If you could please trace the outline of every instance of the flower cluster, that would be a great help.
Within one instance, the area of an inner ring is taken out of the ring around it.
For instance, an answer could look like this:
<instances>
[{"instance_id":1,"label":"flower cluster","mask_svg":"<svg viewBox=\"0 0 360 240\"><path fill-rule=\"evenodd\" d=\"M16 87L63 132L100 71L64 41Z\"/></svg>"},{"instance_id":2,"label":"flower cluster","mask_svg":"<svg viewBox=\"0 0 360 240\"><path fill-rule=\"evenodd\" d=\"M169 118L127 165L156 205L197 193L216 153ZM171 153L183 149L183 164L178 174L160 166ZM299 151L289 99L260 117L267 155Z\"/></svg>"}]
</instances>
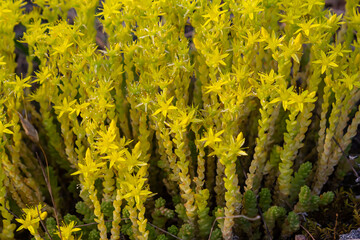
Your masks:
<instances>
[{"instance_id":1,"label":"flower cluster","mask_svg":"<svg viewBox=\"0 0 360 240\"><path fill-rule=\"evenodd\" d=\"M360 121L360 74L359 14L357 1L347 1L344 16L324 9L324 2L316 0L296 1L234 0L192 1L86 0L51 1L37 0L25 4L22 0L3 0L0 12L0 147L0 216L2 223L0 239L16 238L15 222L19 230L27 229L34 238L91 239L120 239L124 234L133 239L167 239L166 232L182 239L211 239L233 239L235 234L253 239L260 239L278 233L287 238L299 230L301 220L298 214L315 210L332 201L332 193L321 193L328 180L341 181L349 167L343 153L348 151ZM42 229L39 224L47 217L42 205L27 207L44 201L53 204L57 224L50 216ZM8 210L23 209L24 214L15 221ZM63 203L76 204L77 216L64 214L71 211ZM27 68L22 69L16 59L26 58ZM264 222L259 221L261 208ZM13 29L23 29L21 35ZM83 228L75 226L84 224L90 225ZM168 228L162 231L155 227Z\"/></svg>"},{"instance_id":2,"label":"flower cluster","mask_svg":"<svg viewBox=\"0 0 360 240\"><path fill-rule=\"evenodd\" d=\"M15 220L21 224L21 226L16 230L19 231L23 229L27 229L35 238L36 239L41 239L39 232L39 222L43 220L47 217L47 213L46 211L42 212L43 205L39 204L38 206L25 208L23 209L24 213L22 217Z\"/></svg>"}]
</instances>

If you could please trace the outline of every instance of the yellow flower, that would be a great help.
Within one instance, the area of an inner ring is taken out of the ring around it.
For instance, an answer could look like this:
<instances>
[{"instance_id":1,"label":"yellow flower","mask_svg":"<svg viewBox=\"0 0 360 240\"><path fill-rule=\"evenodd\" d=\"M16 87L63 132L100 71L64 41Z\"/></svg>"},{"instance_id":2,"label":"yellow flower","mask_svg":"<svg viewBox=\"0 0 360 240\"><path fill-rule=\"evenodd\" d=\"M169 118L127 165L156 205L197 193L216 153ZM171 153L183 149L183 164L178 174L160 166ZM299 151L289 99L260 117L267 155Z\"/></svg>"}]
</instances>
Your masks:
<instances>
[{"instance_id":1,"label":"yellow flower","mask_svg":"<svg viewBox=\"0 0 360 240\"><path fill-rule=\"evenodd\" d=\"M303 110L304 103L316 102L316 92L314 91L310 93L308 92L310 91L306 90L300 94L298 94L295 92L291 92L291 95L289 99L289 104L295 104L296 108L300 111L302 112Z\"/></svg>"},{"instance_id":2,"label":"yellow flower","mask_svg":"<svg viewBox=\"0 0 360 240\"><path fill-rule=\"evenodd\" d=\"M8 124L10 123L4 124L3 124L1 120L0 123L0 137L4 134L2 133L13 134L13 132L11 130L7 129L9 127L13 125L14 124Z\"/></svg>"},{"instance_id":3,"label":"yellow flower","mask_svg":"<svg viewBox=\"0 0 360 240\"><path fill-rule=\"evenodd\" d=\"M222 7L227 3L224 3L220 5L219 5L215 3L216 4L213 4L207 12L207 14L203 15L204 18L208 18L209 19L205 22L204 26L206 26L209 22L213 21L218 23L219 17L221 14L226 12L226 10L220 11L218 10Z\"/></svg>"},{"instance_id":4,"label":"yellow flower","mask_svg":"<svg viewBox=\"0 0 360 240\"><path fill-rule=\"evenodd\" d=\"M26 215L30 215L33 218L38 218L40 213L40 217L42 221L43 220L47 217L47 212L41 212L41 210L45 207L40 203L38 206L25 208L23 210Z\"/></svg>"},{"instance_id":5,"label":"yellow flower","mask_svg":"<svg viewBox=\"0 0 360 240\"><path fill-rule=\"evenodd\" d=\"M297 111L298 109L301 113L303 110L304 103L316 102L316 92L314 91L310 93L308 92L310 91L306 90L299 94L297 94L294 90L293 86L291 86L291 87L285 90L286 89L279 90L279 97L276 98L271 101L270 104L275 103L281 101L283 105L284 110L286 111L288 107L288 106L294 105Z\"/></svg>"},{"instance_id":6,"label":"yellow flower","mask_svg":"<svg viewBox=\"0 0 360 240\"><path fill-rule=\"evenodd\" d=\"M289 89L285 89L285 87L284 86L280 86L280 89L274 89L278 92L279 96L273 99L270 103L271 104L272 104L276 103L280 101L282 104L285 111L287 110L288 102L290 96L293 88L293 86L292 85Z\"/></svg>"},{"instance_id":7,"label":"yellow flower","mask_svg":"<svg viewBox=\"0 0 360 240\"><path fill-rule=\"evenodd\" d=\"M256 32L248 30L247 31L246 30L247 34L248 35L241 36L245 39L247 39L247 46L251 46L260 41L262 40L259 38L260 34L260 31Z\"/></svg>"},{"instance_id":8,"label":"yellow flower","mask_svg":"<svg viewBox=\"0 0 360 240\"><path fill-rule=\"evenodd\" d=\"M3 65L7 64L5 63L7 62L3 62L4 56L3 56L1 57L0 58L0 66Z\"/></svg>"},{"instance_id":9,"label":"yellow flower","mask_svg":"<svg viewBox=\"0 0 360 240\"><path fill-rule=\"evenodd\" d=\"M267 45L264 49L266 50L270 49L273 53L275 53L277 48L283 45L282 44L282 43L286 36L284 35L278 38L274 30L272 31L271 35L268 33L266 29L262 27L261 30L262 38L259 39L259 41L263 42L264 40L267 44Z\"/></svg>"},{"instance_id":10,"label":"yellow flower","mask_svg":"<svg viewBox=\"0 0 360 240\"><path fill-rule=\"evenodd\" d=\"M222 140L218 137L225 131L223 130L222 130L218 132L214 135L212 128L210 128L207 133L207 137L200 139L200 141L204 141L206 142L204 146L205 147L209 145L212 145L217 142L221 142Z\"/></svg>"},{"instance_id":11,"label":"yellow flower","mask_svg":"<svg viewBox=\"0 0 360 240\"><path fill-rule=\"evenodd\" d=\"M288 45L284 44L281 46L280 47L282 50L281 56L283 56L287 61L291 59L291 58L296 62L299 64L300 64L300 60L297 55L297 53L301 50L302 44L302 35L300 32L295 38L291 38Z\"/></svg>"},{"instance_id":12,"label":"yellow flower","mask_svg":"<svg viewBox=\"0 0 360 240\"><path fill-rule=\"evenodd\" d=\"M55 46L52 48L55 50L51 55L59 54L60 55L64 54L69 47L73 45L73 43L69 43L68 45L69 39L65 38L62 43L61 45Z\"/></svg>"},{"instance_id":13,"label":"yellow flower","mask_svg":"<svg viewBox=\"0 0 360 240\"><path fill-rule=\"evenodd\" d=\"M69 112L69 114L71 114L77 110L72 107L77 101L76 99L70 102L68 102L67 98L64 98L62 105L63 106L54 106L54 109L60 110L59 117L60 119L61 117L64 113Z\"/></svg>"},{"instance_id":14,"label":"yellow flower","mask_svg":"<svg viewBox=\"0 0 360 240\"><path fill-rule=\"evenodd\" d=\"M143 177L146 175L147 167L142 166L139 170L136 175L126 173L125 176L126 181L125 181L121 183L124 187L126 186L128 190L128 192L121 198L126 199L133 197L135 200L137 205L141 204L141 200L142 201L147 198L153 196L152 192L148 190L148 187L146 183L147 179Z\"/></svg>"},{"instance_id":15,"label":"yellow flower","mask_svg":"<svg viewBox=\"0 0 360 240\"><path fill-rule=\"evenodd\" d=\"M92 178L96 178L97 175L100 174L100 168L106 164L106 162L100 162L98 163L92 159L91 152L89 148L86 151L85 164L83 164L79 163L78 166L79 170L71 174L72 175L83 174L84 178L86 179L91 176Z\"/></svg>"},{"instance_id":16,"label":"yellow flower","mask_svg":"<svg viewBox=\"0 0 360 240\"><path fill-rule=\"evenodd\" d=\"M209 90L204 93L207 94L213 92L219 94L221 91L222 90L222 86L228 83L229 81L225 79L221 79L221 80L213 82L210 86L206 86L205 88Z\"/></svg>"},{"instance_id":17,"label":"yellow flower","mask_svg":"<svg viewBox=\"0 0 360 240\"><path fill-rule=\"evenodd\" d=\"M32 235L35 235L39 226L38 222L39 224L40 219L43 220L47 217L47 212L40 212L43 207L40 203L38 206L25 208L23 210L24 214L23 214L22 218L16 219L17 222L21 223L21 226L16 230L19 231L25 229L29 230Z\"/></svg>"},{"instance_id":18,"label":"yellow flower","mask_svg":"<svg viewBox=\"0 0 360 240\"><path fill-rule=\"evenodd\" d=\"M96 147L99 151L101 155L102 154L110 152L119 148L115 142L113 141L115 141L117 129L116 124L116 120L112 120L109 127L107 131L98 131L98 133L100 136L101 137L97 138Z\"/></svg>"},{"instance_id":19,"label":"yellow flower","mask_svg":"<svg viewBox=\"0 0 360 240\"><path fill-rule=\"evenodd\" d=\"M262 1L258 0L245 0L247 1L242 1L243 6L241 11L239 12L241 13L249 16L249 19L252 20L254 19L254 15L262 11L264 11L264 8L260 8L261 4Z\"/></svg>"},{"instance_id":20,"label":"yellow flower","mask_svg":"<svg viewBox=\"0 0 360 240\"><path fill-rule=\"evenodd\" d=\"M24 218L16 219L16 221L22 224L17 230L18 231L25 229L29 230L32 235L35 235L37 227L38 227L38 222L41 220L38 218L32 218L31 214L24 214L23 217Z\"/></svg>"},{"instance_id":21,"label":"yellow flower","mask_svg":"<svg viewBox=\"0 0 360 240\"><path fill-rule=\"evenodd\" d=\"M166 92L164 92L162 96L164 100L165 101L160 100L158 103L160 106L160 108L154 112L152 116L156 116L157 114L161 112L164 117L166 118L167 114L169 110L173 110L178 109L174 106L170 106L172 101L174 97L169 98L171 99L166 100Z\"/></svg>"},{"instance_id":22,"label":"yellow flower","mask_svg":"<svg viewBox=\"0 0 360 240\"><path fill-rule=\"evenodd\" d=\"M72 235L73 232L76 232L82 230L79 228L74 228L76 222L72 221L67 225L63 222L63 226L60 227L61 235L62 239L65 240L74 240L74 237ZM56 231L56 233L60 238L60 232L58 231Z\"/></svg>"},{"instance_id":23,"label":"yellow flower","mask_svg":"<svg viewBox=\"0 0 360 240\"><path fill-rule=\"evenodd\" d=\"M218 46L214 49L212 49L212 53L208 53L208 54L206 58L206 64L210 67L217 68L219 65L220 64L225 66L227 64L222 60L225 58L230 54L221 54L220 50L219 50Z\"/></svg>"},{"instance_id":24,"label":"yellow flower","mask_svg":"<svg viewBox=\"0 0 360 240\"><path fill-rule=\"evenodd\" d=\"M35 73L37 77L37 79L33 81L36 82L40 82L38 83L42 84L48 79L52 77L52 72L48 70L51 68L47 67L42 67L40 71L36 72Z\"/></svg>"},{"instance_id":25,"label":"yellow flower","mask_svg":"<svg viewBox=\"0 0 360 240\"><path fill-rule=\"evenodd\" d=\"M312 62L316 64L322 64L321 73L324 73L328 67L335 68L339 66L333 61L334 59L334 55L326 56L325 52L323 51L321 51L321 59Z\"/></svg>"},{"instance_id":26,"label":"yellow flower","mask_svg":"<svg viewBox=\"0 0 360 240\"><path fill-rule=\"evenodd\" d=\"M313 23L315 19L312 19L307 22L303 23L299 23L297 24L300 28L294 33L296 34L302 31L306 36L309 36L311 29L317 27L321 25L319 24L313 24Z\"/></svg>"},{"instance_id":27,"label":"yellow flower","mask_svg":"<svg viewBox=\"0 0 360 240\"><path fill-rule=\"evenodd\" d=\"M125 151L126 157L126 164L129 172L131 173L135 167L140 167L145 166L148 164L145 162L143 162L139 160L141 153L140 142L138 142L132 150L131 154L129 151Z\"/></svg>"},{"instance_id":28,"label":"yellow flower","mask_svg":"<svg viewBox=\"0 0 360 240\"><path fill-rule=\"evenodd\" d=\"M29 82L31 79L31 77L30 76L23 78L19 78L21 77L17 76L15 77L16 81L12 82L6 82L6 84L10 85L14 85L14 91L17 95L19 98L22 93L23 95L23 89L26 88L31 87L31 83L30 85Z\"/></svg>"},{"instance_id":29,"label":"yellow flower","mask_svg":"<svg viewBox=\"0 0 360 240\"><path fill-rule=\"evenodd\" d=\"M116 166L117 166L122 163L126 162L126 159L124 157L125 150L122 150L118 151L112 151L111 154L103 157L101 158L105 159L109 159L110 161L109 165L109 169L111 169L114 165L116 162Z\"/></svg>"},{"instance_id":30,"label":"yellow flower","mask_svg":"<svg viewBox=\"0 0 360 240\"><path fill-rule=\"evenodd\" d=\"M344 77L344 78L338 80L342 82L343 82L350 91L353 89L354 85L358 87L359 85L358 76L360 75L357 73L354 74L349 76L346 72L342 71L342 73Z\"/></svg>"},{"instance_id":31,"label":"yellow flower","mask_svg":"<svg viewBox=\"0 0 360 240\"><path fill-rule=\"evenodd\" d=\"M316 1L312 0L306 0L304 4L300 7L307 7L308 12L311 12L312 8L317 5L319 6L323 6L325 4L324 1L314 0Z\"/></svg>"},{"instance_id":32,"label":"yellow flower","mask_svg":"<svg viewBox=\"0 0 360 240\"><path fill-rule=\"evenodd\" d=\"M230 140L229 149L229 153L238 156L245 156L248 154L241 148L245 142L245 137L244 139L243 134L241 131L236 138L235 140L233 136L231 136Z\"/></svg>"}]
</instances>

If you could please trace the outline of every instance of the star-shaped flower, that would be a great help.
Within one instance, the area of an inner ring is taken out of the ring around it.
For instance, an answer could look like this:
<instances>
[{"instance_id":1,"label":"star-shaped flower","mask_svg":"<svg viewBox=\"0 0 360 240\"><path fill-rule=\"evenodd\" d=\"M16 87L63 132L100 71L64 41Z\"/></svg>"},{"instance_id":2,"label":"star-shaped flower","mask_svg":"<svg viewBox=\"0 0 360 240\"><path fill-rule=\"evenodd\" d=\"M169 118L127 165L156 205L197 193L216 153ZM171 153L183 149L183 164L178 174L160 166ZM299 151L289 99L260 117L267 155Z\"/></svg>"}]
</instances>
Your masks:
<instances>
[{"instance_id":1,"label":"star-shaped flower","mask_svg":"<svg viewBox=\"0 0 360 240\"><path fill-rule=\"evenodd\" d=\"M218 137L225 131L223 130L222 130L214 134L213 130L214 129L210 128L207 133L207 137L200 139L200 141L202 141L206 142L204 146L204 147L215 144L217 142L221 142L222 140Z\"/></svg>"}]
</instances>

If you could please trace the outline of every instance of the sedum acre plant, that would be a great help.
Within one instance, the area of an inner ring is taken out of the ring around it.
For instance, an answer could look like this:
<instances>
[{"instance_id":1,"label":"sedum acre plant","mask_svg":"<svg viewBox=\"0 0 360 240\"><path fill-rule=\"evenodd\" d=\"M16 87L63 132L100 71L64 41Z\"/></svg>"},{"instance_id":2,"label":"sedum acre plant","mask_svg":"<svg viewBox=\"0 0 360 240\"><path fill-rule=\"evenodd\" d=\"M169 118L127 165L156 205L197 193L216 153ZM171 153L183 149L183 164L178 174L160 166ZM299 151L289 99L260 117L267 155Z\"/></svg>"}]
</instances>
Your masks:
<instances>
[{"instance_id":1,"label":"sedum acre plant","mask_svg":"<svg viewBox=\"0 0 360 240\"><path fill-rule=\"evenodd\" d=\"M360 122L360 74L360 17L358 1L347 0L345 15L337 15L324 8L324 0L296 0L188 1L184 0L162 1L95 0L61 1L35 0L30 4L19 0L2 0L0 12L0 103L0 217L0 239L12 239L30 235L36 239L112 239L208 239L232 239L237 236L253 239L287 238L298 232L304 215L330 203L334 196L329 181L340 183L349 168L346 155ZM27 70L19 74L15 47L26 54ZM13 30L20 26L26 30L18 38Z\"/></svg>"}]
</instances>

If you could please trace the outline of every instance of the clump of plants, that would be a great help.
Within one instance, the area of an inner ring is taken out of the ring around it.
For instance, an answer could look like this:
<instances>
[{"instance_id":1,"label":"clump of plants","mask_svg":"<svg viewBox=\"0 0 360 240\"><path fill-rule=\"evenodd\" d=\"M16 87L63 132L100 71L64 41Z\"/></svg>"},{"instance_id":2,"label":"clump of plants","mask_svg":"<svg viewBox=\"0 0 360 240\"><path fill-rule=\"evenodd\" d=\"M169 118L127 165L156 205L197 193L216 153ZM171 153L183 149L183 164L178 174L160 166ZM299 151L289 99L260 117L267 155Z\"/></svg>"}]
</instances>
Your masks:
<instances>
[{"instance_id":1,"label":"clump of plants","mask_svg":"<svg viewBox=\"0 0 360 240\"><path fill-rule=\"evenodd\" d=\"M353 191L347 191L342 188L336 190L333 202L332 202L326 206L321 207L319 211L313 212L306 216L304 216L303 226L308 232L312 238L317 239L339 239L339 236L343 234L347 234L353 229L357 229L360 227L359 208L359 202L356 198L356 196ZM326 218L322 217L326 214Z\"/></svg>"},{"instance_id":2,"label":"clump of plants","mask_svg":"<svg viewBox=\"0 0 360 240\"><path fill-rule=\"evenodd\" d=\"M306 215L325 210L334 200L333 186L338 186L351 167L348 152L360 122L360 71L360 15L357 1L347 1L345 15L338 15L324 8L324 2L316 0L172 1L142 1L94 0L62 1L34 0L31 4L18 0L3 0L0 11L0 31L2 42L0 46L0 214L1 218L0 239L12 239L31 235L34 239L232 239L237 236L252 239L271 239L288 238L301 231L301 226L316 229L306 222ZM15 50L26 55L27 70L20 73ZM15 36L14 27L25 29L21 36Z\"/></svg>"}]
</instances>

